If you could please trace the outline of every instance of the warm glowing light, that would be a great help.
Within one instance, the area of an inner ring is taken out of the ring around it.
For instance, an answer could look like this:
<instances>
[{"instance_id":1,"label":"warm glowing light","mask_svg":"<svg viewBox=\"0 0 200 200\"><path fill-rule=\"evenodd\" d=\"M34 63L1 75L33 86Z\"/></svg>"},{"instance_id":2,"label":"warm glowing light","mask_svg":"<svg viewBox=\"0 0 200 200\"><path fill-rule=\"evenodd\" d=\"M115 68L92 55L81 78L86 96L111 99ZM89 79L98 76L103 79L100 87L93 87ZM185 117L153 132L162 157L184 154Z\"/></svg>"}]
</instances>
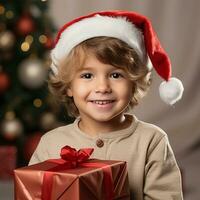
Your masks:
<instances>
[{"instance_id":1,"label":"warm glowing light","mask_svg":"<svg viewBox=\"0 0 200 200\"><path fill-rule=\"evenodd\" d=\"M40 35L39 37L39 41L44 44L45 43L47 42L47 37L44 35Z\"/></svg>"},{"instance_id":2,"label":"warm glowing light","mask_svg":"<svg viewBox=\"0 0 200 200\"><path fill-rule=\"evenodd\" d=\"M33 36L29 35L27 35L25 39L25 41L29 43L30 45L33 41Z\"/></svg>"},{"instance_id":3,"label":"warm glowing light","mask_svg":"<svg viewBox=\"0 0 200 200\"><path fill-rule=\"evenodd\" d=\"M6 17L9 19L13 18L14 14L12 11L7 11L6 13Z\"/></svg>"},{"instance_id":4,"label":"warm glowing light","mask_svg":"<svg viewBox=\"0 0 200 200\"><path fill-rule=\"evenodd\" d=\"M1 4L0 6L0 15L4 14L5 10L5 9Z\"/></svg>"},{"instance_id":5,"label":"warm glowing light","mask_svg":"<svg viewBox=\"0 0 200 200\"><path fill-rule=\"evenodd\" d=\"M42 102L41 99L38 98L33 101L33 105L38 108L42 106Z\"/></svg>"},{"instance_id":6,"label":"warm glowing light","mask_svg":"<svg viewBox=\"0 0 200 200\"><path fill-rule=\"evenodd\" d=\"M21 46L21 50L24 52L27 52L30 48L30 44L27 42L23 42Z\"/></svg>"}]
</instances>

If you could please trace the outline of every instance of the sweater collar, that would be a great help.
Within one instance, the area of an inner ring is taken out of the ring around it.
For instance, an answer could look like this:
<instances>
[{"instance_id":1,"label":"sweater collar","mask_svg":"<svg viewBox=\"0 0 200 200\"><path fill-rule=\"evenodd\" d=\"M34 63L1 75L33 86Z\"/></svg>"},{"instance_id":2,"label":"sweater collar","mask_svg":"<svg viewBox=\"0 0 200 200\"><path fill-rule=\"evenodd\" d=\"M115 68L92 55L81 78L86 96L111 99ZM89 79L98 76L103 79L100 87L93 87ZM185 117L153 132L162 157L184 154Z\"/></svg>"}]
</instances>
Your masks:
<instances>
[{"instance_id":1,"label":"sweater collar","mask_svg":"<svg viewBox=\"0 0 200 200\"><path fill-rule=\"evenodd\" d=\"M110 132L106 133L101 133L101 132L95 136L93 136L93 137L82 131L79 127L80 118L79 117L77 118L76 119L73 124L75 131L83 137L85 137L89 139L97 139L95 138L108 139L121 138L126 137L134 133L136 128L138 124L138 120L135 115L129 114L125 114L128 119L132 121L131 122L130 126L124 129Z\"/></svg>"}]
</instances>

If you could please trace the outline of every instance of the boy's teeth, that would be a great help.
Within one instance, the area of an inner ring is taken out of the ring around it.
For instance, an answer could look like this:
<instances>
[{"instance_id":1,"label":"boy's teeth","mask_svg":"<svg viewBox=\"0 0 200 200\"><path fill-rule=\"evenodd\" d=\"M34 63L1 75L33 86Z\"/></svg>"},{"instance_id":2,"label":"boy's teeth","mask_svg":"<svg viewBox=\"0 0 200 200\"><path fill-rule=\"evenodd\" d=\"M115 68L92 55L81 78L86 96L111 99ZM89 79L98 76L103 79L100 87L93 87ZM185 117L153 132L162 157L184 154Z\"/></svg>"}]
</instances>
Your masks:
<instances>
[{"instance_id":1,"label":"boy's teeth","mask_svg":"<svg viewBox=\"0 0 200 200\"><path fill-rule=\"evenodd\" d=\"M101 100L97 101L99 100L95 101L92 101L93 103L102 105L107 104L113 102L111 100L107 100L99 101Z\"/></svg>"}]
</instances>

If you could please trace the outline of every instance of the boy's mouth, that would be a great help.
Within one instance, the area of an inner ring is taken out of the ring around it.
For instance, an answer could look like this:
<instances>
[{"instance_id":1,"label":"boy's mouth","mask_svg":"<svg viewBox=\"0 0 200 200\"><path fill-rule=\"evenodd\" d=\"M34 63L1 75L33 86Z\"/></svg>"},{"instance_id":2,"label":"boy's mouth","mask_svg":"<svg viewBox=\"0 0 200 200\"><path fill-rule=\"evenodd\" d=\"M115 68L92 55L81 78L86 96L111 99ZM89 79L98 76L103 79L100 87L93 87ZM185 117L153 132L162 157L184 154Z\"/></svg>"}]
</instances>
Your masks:
<instances>
[{"instance_id":1,"label":"boy's mouth","mask_svg":"<svg viewBox=\"0 0 200 200\"><path fill-rule=\"evenodd\" d=\"M95 104L104 105L109 104L114 102L114 100L91 100L90 102Z\"/></svg>"}]
</instances>

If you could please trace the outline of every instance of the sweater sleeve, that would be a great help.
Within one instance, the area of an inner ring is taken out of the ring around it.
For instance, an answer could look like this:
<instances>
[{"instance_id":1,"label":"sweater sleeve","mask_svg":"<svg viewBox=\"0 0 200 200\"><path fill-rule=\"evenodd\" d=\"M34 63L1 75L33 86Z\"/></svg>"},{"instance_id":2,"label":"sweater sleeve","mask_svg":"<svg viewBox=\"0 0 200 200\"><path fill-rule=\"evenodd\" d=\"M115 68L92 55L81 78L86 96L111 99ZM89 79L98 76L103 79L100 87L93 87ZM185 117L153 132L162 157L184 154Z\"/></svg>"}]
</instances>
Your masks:
<instances>
[{"instance_id":1,"label":"sweater sleeve","mask_svg":"<svg viewBox=\"0 0 200 200\"><path fill-rule=\"evenodd\" d=\"M47 160L48 156L47 154L48 154L46 150L46 146L45 141L43 137L41 137L40 142L39 141L38 145L31 158L28 165L32 165L37 163L42 162L45 160Z\"/></svg>"},{"instance_id":2,"label":"sweater sleeve","mask_svg":"<svg viewBox=\"0 0 200 200\"><path fill-rule=\"evenodd\" d=\"M167 135L163 135L165 136L160 137L157 141L150 145L149 148L147 158L147 162L145 168L144 194L144 200L181 200L183 199L182 190L181 177L179 169L175 159L174 154L172 150L168 140Z\"/></svg>"}]
</instances>

